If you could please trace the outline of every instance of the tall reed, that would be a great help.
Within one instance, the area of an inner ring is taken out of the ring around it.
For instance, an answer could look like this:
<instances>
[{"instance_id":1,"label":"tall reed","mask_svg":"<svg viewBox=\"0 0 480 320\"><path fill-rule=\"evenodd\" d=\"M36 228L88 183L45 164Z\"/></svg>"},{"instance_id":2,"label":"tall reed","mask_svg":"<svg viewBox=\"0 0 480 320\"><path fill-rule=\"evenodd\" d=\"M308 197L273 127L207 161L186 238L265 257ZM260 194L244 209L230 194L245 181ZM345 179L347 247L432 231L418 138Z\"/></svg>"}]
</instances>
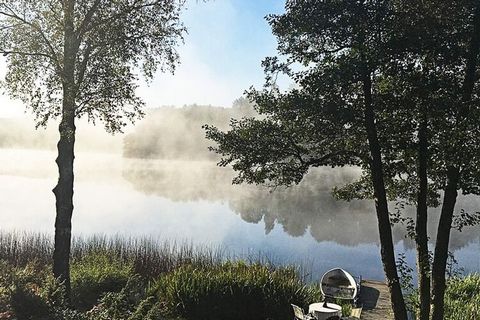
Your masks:
<instances>
[{"instance_id":1,"label":"tall reed","mask_svg":"<svg viewBox=\"0 0 480 320\"><path fill-rule=\"evenodd\" d=\"M101 253L133 264L135 272L149 278L154 278L161 274L171 271L183 265L212 266L228 258L227 254L220 248L213 248L205 246L200 246L187 242L164 241L151 238L124 237L120 236L111 237L100 235L95 235L88 237L74 237L72 243L72 261L80 260L84 257L97 253ZM51 262L53 251L53 237L41 233L25 232L0 232L0 259L4 260L14 266L23 266L32 261L47 265Z\"/></svg>"}]
</instances>

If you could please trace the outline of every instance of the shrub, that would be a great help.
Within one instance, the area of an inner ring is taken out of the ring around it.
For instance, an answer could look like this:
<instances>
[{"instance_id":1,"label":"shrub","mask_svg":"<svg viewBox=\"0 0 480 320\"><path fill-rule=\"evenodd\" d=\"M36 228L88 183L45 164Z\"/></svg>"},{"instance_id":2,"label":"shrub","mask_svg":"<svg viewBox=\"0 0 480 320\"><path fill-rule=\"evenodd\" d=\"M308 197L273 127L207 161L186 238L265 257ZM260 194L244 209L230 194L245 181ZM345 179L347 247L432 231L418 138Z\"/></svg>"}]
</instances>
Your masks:
<instances>
[{"instance_id":1,"label":"shrub","mask_svg":"<svg viewBox=\"0 0 480 320\"><path fill-rule=\"evenodd\" d=\"M459 277L452 278L448 281L445 299L445 319L451 320L458 319L480 319L480 274L473 274L463 278L457 278Z\"/></svg>"},{"instance_id":2,"label":"shrub","mask_svg":"<svg viewBox=\"0 0 480 320\"><path fill-rule=\"evenodd\" d=\"M127 283L128 279L133 276L133 264L99 251L100 252L94 252L73 261L71 271L72 296L72 300L76 308L80 310L87 310L93 307L103 295L108 292L120 292Z\"/></svg>"},{"instance_id":3,"label":"shrub","mask_svg":"<svg viewBox=\"0 0 480 320\"><path fill-rule=\"evenodd\" d=\"M208 268L197 268L193 266L184 266L160 278L155 287L158 299L171 314L180 316L187 319L199 319L212 320L221 319L240 320L249 319L253 320L268 319L291 319L292 313L290 303L305 306L314 301L320 301L321 296L318 287L305 286L293 268L273 268L265 265L236 262L222 264Z\"/></svg>"},{"instance_id":4,"label":"shrub","mask_svg":"<svg viewBox=\"0 0 480 320\"><path fill-rule=\"evenodd\" d=\"M56 309L66 308L66 304L63 298L64 294L64 287L58 283L43 265L34 262L28 264L23 268L11 266L4 261L0 261L0 312L3 314L11 315L12 319L56 319L54 315Z\"/></svg>"}]
</instances>

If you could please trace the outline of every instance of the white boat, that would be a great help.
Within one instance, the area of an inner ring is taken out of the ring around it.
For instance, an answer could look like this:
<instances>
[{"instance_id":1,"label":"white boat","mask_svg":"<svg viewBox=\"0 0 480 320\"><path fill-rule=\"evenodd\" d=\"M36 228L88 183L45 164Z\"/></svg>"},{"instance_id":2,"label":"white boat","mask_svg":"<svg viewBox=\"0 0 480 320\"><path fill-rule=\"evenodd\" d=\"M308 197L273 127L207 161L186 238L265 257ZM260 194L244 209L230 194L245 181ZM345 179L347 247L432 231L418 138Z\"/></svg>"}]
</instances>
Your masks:
<instances>
[{"instance_id":1,"label":"white boat","mask_svg":"<svg viewBox=\"0 0 480 320\"><path fill-rule=\"evenodd\" d=\"M321 280L321 291L325 299L342 299L356 301L358 297L360 289L360 283L357 283L355 279L351 274L344 270L339 268L334 269L330 270L324 274Z\"/></svg>"}]
</instances>

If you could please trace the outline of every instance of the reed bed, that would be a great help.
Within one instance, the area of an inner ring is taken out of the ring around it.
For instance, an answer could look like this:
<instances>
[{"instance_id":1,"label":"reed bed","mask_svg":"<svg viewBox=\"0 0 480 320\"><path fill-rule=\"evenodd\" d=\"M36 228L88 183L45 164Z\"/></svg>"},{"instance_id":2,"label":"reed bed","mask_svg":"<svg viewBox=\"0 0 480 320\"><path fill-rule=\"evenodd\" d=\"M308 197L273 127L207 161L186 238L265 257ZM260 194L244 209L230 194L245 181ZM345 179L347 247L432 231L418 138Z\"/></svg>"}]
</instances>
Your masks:
<instances>
[{"instance_id":1,"label":"reed bed","mask_svg":"<svg viewBox=\"0 0 480 320\"><path fill-rule=\"evenodd\" d=\"M71 253L71 306L61 298L63 286L54 279L50 271L53 243L52 237L39 233L15 232L0 232L0 315L10 315L6 319L105 320L126 319L130 320L189 319L219 320L224 319L238 320L249 319L255 320L270 319L286 320L292 317L290 302L306 307L309 303L320 300L319 286L306 283L299 272L305 269L275 265L273 258L260 254L244 258L231 256L221 248L198 246L185 242L163 241L151 238L93 236L73 238Z\"/></svg>"},{"instance_id":2,"label":"reed bed","mask_svg":"<svg viewBox=\"0 0 480 320\"><path fill-rule=\"evenodd\" d=\"M272 267L286 265L270 254L261 252L234 254L219 246L196 245L188 241L181 241L163 240L152 237L146 237L94 235L90 236L72 236L71 258L73 262L94 254L101 254L133 264L135 272L144 277L152 279L164 273L170 272L184 265L192 265L200 267L208 267L217 265L222 262L231 261L245 261L251 264L259 264ZM14 266L22 267L33 261L40 264L50 265L53 254L53 237L44 233L11 231L0 231L0 259L5 261ZM293 265L289 263L288 267L293 267L301 279L306 282L311 282L315 280L311 271L313 267L313 262L305 260Z\"/></svg>"},{"instance_id":3,"label":"reed bed","mask_svg":"<svg viewBox=\"0 0 480 320\"><path fill-rule=\"evenodd\" d=\"M163 241L151 238L93 236L89 237L74 237L72 244L71 276L72 280L72 305L62 299L63 285L54 279L50 271L53 243L52 237L41 233L15 232L0 232L0 319L108 320L156 320L160 319L209 320L241 320L245 319L260 320L266 319L285 320L292 318L290 302L305 307L310 303L322 300L318 284L309 283L307 269L303 266L282 266L275 263L275 259L262 254L239 257L231 256L221 248L198 246L185 242ZM480 315L480 276L475 274L464 278L451 278L448 282L446 296L446 320L463 319L477 319Z\"/></svg>"},{"instance_id":4,"label":"reed bed","mask_svg":"<svg viewBox=\"0 0 480 320\"><path fill-rule=\"evenodd\" d=\"M186 241L181 243L173 241L160 240L149 237L138 238L134 237L94 235L89 237L73 237L72 241L71 256L73 262L94 254L102 254L133 264L135 273L148 278L155 278L164 273L169 272L183 265L193 265L201 267L212 266L231 258L222 248L214 248L206 246L196 245ZM13 266L24 266L33 261L37 263L47 265L51 263L53 252L53 237L42 233L22 232L0 232L0 258Z\"/></svg>"}]
</instances>

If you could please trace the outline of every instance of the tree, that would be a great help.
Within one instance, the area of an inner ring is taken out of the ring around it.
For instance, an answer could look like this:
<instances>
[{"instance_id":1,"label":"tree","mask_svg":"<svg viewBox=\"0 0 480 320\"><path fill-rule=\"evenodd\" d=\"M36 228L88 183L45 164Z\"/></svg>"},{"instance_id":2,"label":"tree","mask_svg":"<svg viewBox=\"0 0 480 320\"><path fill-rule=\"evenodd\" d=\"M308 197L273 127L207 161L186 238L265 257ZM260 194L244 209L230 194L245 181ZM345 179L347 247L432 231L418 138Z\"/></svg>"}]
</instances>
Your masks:
<instances>
[{"instance_id":1,"label":"tree","mask_svg":"<svg viewBox=\"0 0 480 320\"><path fill-rule=\"evenodd\" d=\"M375 1L361 2L353 1L287 1L285 14L268 16L269 21L278 40L280 53L287 56L287 63L282 63L276 58L268 58L263 62L267 73L267 84L263 91L250 90L249 98L255 102L257 110L263 117L259 119L232 120L230 132L222 132L212 126L206 126L207 137L219 144L214 150L223 156L220 165L232 164L239 175L233 182L266 183L277 185L287 185L300 182L311 166L341 166L352 165L361 166L365 173L361 182L367 184L370 190L366 193L374 195L380 239L382 261L392 299L392 306L396 319L407 319L406 308L397 274L385 183L381 144L386 136L379 137L379 125L376 118L379 107L375 100L377 74L383 64L389 61L394 48L389 42L389 35L395 31L391 5L386 1ZM296 81L297 87L283 94L272 83L277 72L284 72ZM294 71L288 66L292 63L301 64L300 71Z\"/></svg>"},{"instance_id":2,"label":"tree","mask_svg":"<svg viewBox=\"0 0 480 320\"><path fill-rule=\"evenodd\" d=\"M441 192L443 197L433 268L433 318L443 319L443 295L445 287L445 267L448 255L449 234L454 218L455 199L459 188L465 194L478 194L479 174L475 162L479 155L478 130L475 77L478 52L477 1L464 0L456 2L434 1L287 1L286 14L268 17L279 42L279 52L287 56L287 63L280 63L278 58L268 58L263 62L267 72L267 84L263 91L250 90L249 95L263 119L234 120L228 133L207 125L207 137L218 143L214 150L223 156L220 165L232 164L239 174L233 182L266 183L283 186L299 182L311 166L334 166L359 165L365 174L359 181L336 190L337 195L344 199L361 198L375 198L380 237L382 261L390 290L396 319L406 319L405 307L396 272L387 200L399 200L417 207L416 221L409 221L409 232L417 243L420 302L420 319L428 319L430 310L430 267L427 229L428 207L438 206ZM299 87L283 94L271 84L279 72L287 73ZM288 66L294 62L304 65L293 70ZM476 220L467 214L467 221Z\"/></svg>"},{"instance_id":3,"label":"tree","mask_svg":"<svg viewBox=\"0 0 480 320\"><path fill-rule=\"evenodd\" d=\"M0 51L7 58L8 70L5 81L6 87L12 97L20 99L31 108L36 117L38 126L45 126L50 118L60 118L57 165L59 172L58 184L53 190L56 200L55 243L53 262L53 274L64 283L69 295L70 288L69 262L71 238L71 219L73 210L75 119L84 116L93 122L100 120L109 132L120 132L127 121L133 121L143 115L142 108L144 104L135 93L138 70L147 79L151 79L157 69L173 71L178 57L175 49L185 30L178 17L184 1L170 0L14 0L0 0Z\"/></svg>"},{"instance_id":4,"label":"tree","mask_svg":"<svg viewBox=\"0 0 480 320\"><path fill-rule=\"evenodd\" d=\"M445 169L446 175L442 208L437 234L432 271L432 299L433 305L432 320L440 320L444 318L445 273L447 264L450 233L454 219L454 212L458 191L461 190L463 194L470 194L479 195L480 180L478 164L478 158L480 154L478 133L480 129L478 124L479 114L479 108L478 69L479 65L478 56L480 52L480 1L460 1L455 11L461 20L454 20L455 24L450 29L446 42L451 47L439 53L444 57L448 57L452 48L459 54L446 63L440 64L444 69L454 71L458 75L450 88L456 95L452 104L450 122L451 126L447 136L440 136L440 143L445 143L442 164ZM440 7L446 9L446 5Z\"/></svg>"},{"instance_id":5,"label":"tree","mask_svg":"<svg viewBox=\"0 0 480 320\"><path fill-rule=\"evenodd\" d=\"M459 189L464 194L478 195L479 180L477 159L480 154L478 135L478 95L477 82L478 58L480 43L480 2L467 0L453 3L444 1L414 1L403 7L414 27L404 31L407 44L405 48L407 55L395 61L394 68L384 74L389 79L396 78L389 96L401 97L401 102L397 101L397 107L405 109L406 105L412 105L416 111L412 115L418 128L414 131L417 151L415 161L409 161L411 167L402 169L404 174L416 176L410 187L417 191L417 219L413 235L417 244L420 302L419 319L429 319L430 302L433 306L432 319L444 319L444 309L445 276L451 227L461 228L478 222L478 214L463 213L455 216L455 205ZM443 198L432 269L432 301L430 298L428 238L426 228L428 206L437 206L442 192ZM409 147L405 149L397 160L408 158ZM414 173L411 163L418 163L418 173ZM399 162L406 168L410 165L403 160Z\"/></svg>"}]
</instances>

